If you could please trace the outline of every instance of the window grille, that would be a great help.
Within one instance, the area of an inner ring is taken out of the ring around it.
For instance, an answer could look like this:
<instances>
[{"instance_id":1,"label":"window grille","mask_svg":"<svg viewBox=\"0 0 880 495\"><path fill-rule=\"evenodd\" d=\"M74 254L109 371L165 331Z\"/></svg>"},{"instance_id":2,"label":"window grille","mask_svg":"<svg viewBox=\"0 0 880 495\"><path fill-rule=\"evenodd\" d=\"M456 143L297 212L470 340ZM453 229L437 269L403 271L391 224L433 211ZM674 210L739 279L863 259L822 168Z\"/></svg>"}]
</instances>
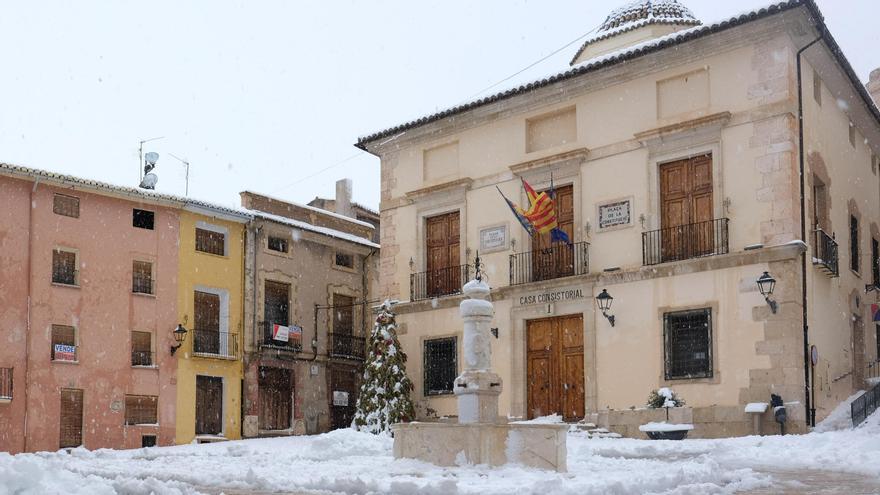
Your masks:
<instances>
[{"instance_id":1,"label":"window grille","mask_svg":"<svg viewBox=\"0 0 880 495\"><path fill-rule=\"evenodd\" d=\"M871 259L872 281L873 286L880 289L880 242L876 238L872 238L871 243Z\"/></svg>"},{"instance_id":2,"label":"window grille","mask_svg":"<svg viewBox=\"0 0 880 495\"><path fill-rule=\"evenodd\" d=\"M60 194L55 194L53 204L53 212L57 214L74 218L79 218L80 211L79 204L79 198Z\"/></svg>"},{"instance_id":3,"label":"window grille","mask_svg":"<svg viewBox=\"0 0 880 495\"><path fill-rule=\"evenodd\" d=\"M13 397L13 368L0 368L0 399L4 399L11 400Z\"/></svg>"},{"instance_id":4,"label":"window grille","mask_svg":"<svg viewBox=\"0 0 880 495\"><path fill-rule=\"evenodd\" d=\"M71 251L66 251L57 249L53 250L52 265L52 282L55 283L69 285L77 285L76 253Z\"/></svg>"},{"instance_id":5,"label":"window grille","mask_svg":"<svg viewBox=\"0 0 880 495\"><path fill-rule=\"evenodd\" d=\"M335 257L335 264L342 267L353 268L354 264L353 256L351 254L345 253L336 252Z\"/></svg>"},{"instance_id":6,"label":"window grille","mask_svg":"<svg viewBox=\"0 0 880 495\"><path fill-rule=\"evenodd\" d=\"M133 227L151 230L154 230L155 213L152 211L137 209L133 209Z\"/></svg>"},{"instance_id":7,"label":"window grille","mask_svg":"<svg viewBox=\"0 0 880 495\"><path fill-rule=\"evenodd\" d=\"M338 334L343 334L352 335L354 327L354 298L349 296L333 294L333 310L334 314L333 329L333 333Z\"/></svg>"},{"instance_id":8,"label":"window grille","mask_svg":"<svg viewBox=\"0 0 880 495\"><path fill-rule=\"evenodd\" d=\"M133 268L132 273L133 277L132 282L132 292L142 294L154 294L154 282L152 276L152 263L143 261L133 261Z\"/></svg>"},{"instance_id":9,"label":"window grille","mask_svg":"<svg viewBox=\"0 0 880 495\"><path fill-rule=\"evenodd\" d=\"M268 239L268 249L271 250L286 253L288 250L288 244L287 240L283 238L270 236Z\"/></svg>"},{"instance_id":10,"label":"window grille","mask_svg":"<svg viewBox=\"0 0 880 495\"><path fill-rule=\"evenodd\" d=\"M424 392L425 396L448 394L453 393L454 381L457 375L457 337L426 340L424 344Z\"/></svg>"},{"instance_id":11,"label":"window grille","mask_svg":"<svg viewBox=\"0 0 880 495\"><path fill-rule=\"evenodd\" d=\"M132 340L132 351L131 362L132 366L153 366L153 355L151 349L151 333L147 332L133 331L131 336Z\"/></svg>"},{"instance_id":12,"label":"window grille","mask_svg":"<svg viewBox=\"0 0 880 495\"><path fill-rule=\"evenodd\" d=\"M850 267L854 272L859 272L860 266L860 262L859 258L860 254L859 245L859 222L855 215L850 215Z\"/></svg>"},{"instance_id":13,"label":"window grille","mask_svg":"<svg viewBox=\"0 0 880 495\"><path fill-rule=\"evenodd\" d=\"M222 256L225 255L225 234L220 232L216 232L204 229L196 228L196 250L203 252Z\"/></svg>"},{"instance_id":14,"label":"window grille","mask_svg":"<svg viewBox=\"0 0 880 495\"><path fill-rule=\"evenodd\" d=\"M52 325L52 337L51 356L52 360L74 361L77 359L76 338L76 332L74 327L63 325ZM66 348L59 348L56 356L56 346L66 346ZM68 351L69 346L73 348L72 356Z\"/></svg>"},{"instance_id":15,"label":"window grille","mask_svg":"<svg viewBox=\"0 0 880 495\"><path fill-rule=\"evenodd\" d=\"M667 313L664 314L665 375L666 380L711 377L713 373L712 354L712 346L711 309L701 309Z\"/></svg>"},{"instance_id":16,"label":"window grille","mask_svg":"<svg viewBox=\"0 0 880 495\"><path fill-rule=\"evenodd\" d=\"M157 412L157 396L125 395L125 425L150 425L158 423Z\"/></svg>"},{"instance_id":17,"label":"window grille","mask_svg":"<svg viewBox=\"0 0 880 495\"><path fill-rule=\"evenodd\" d=\"M142 435L142 448L151 447L155 447L157 444L157 436L155 435Z\"/></svg>"}]
</instances>

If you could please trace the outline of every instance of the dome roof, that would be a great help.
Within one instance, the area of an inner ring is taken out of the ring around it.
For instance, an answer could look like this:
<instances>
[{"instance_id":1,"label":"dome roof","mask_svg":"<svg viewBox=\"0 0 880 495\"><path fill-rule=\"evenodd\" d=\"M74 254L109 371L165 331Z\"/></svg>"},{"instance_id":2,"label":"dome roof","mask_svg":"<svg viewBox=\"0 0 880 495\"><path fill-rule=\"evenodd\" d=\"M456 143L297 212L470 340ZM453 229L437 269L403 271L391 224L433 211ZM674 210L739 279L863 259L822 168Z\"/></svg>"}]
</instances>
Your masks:
<instances>
[{"instance_id":1,"label":"dome roof","mask_svg":"<svg viewBox=\"0 0 880 495\"><path fill-rule=\"evenodd\" d=\"M647 24L653 22L669 24L684 24L697 25L702 24L688 8L682 5L675 0L637 0L613 10L599 28L598 33L620 29L628 24L637 23Z\"/></svg>"}]
</instances>

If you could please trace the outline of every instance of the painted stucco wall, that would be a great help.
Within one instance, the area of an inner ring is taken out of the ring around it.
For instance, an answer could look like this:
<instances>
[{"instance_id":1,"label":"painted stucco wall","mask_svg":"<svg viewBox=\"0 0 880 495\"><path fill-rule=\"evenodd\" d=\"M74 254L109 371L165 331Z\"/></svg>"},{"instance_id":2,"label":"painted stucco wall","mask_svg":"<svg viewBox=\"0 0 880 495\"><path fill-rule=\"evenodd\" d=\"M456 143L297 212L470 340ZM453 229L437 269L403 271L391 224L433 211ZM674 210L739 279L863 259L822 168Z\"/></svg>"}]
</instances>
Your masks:
<instances>
[{"instance_id":1,"label":"painted stucco wall","mask_svg":"<svg viewBox=\"0 0 880 495\"><path fill-rule=\"evenodd\" d=\"M89 449L141 447L141 434L157 434L159 444L172 444L174 435L176 362L163 350L169 347L177 313L176 303L178 214L175 210L125 199L90 193L75 187L58 187L0 176L3 217L0 226L2 244L2 316L7 341L0 348L0 367L11 358L15 367L15 395L11 404L0 405L0 416L9 413L9 428L0 433L1 449L12 451L57 450L59 444L60 388L84 390L83 445ZM125 395L158 395L158 426L124 426ZM52 250L59 246L77 251L78 287L52 284ZM76 328L77 362L51 361L52 324L69 325ZM131 331L151 332L157 366L149 368L131 367ZM132 260L153 261L156 287L155 296L132 294ZM79 219L53 214L53 197L55 192L76 196L80 201ZM156 212L154 231L132 227L132 208L142 208ZM30 294L30 333L27 332L28 290ZM26 443L22 438L27 411Z\"/></svg>"},{"instance_id":2,"label":"painted stucco wall","mask_svg":"<svg viewBox=\"0 0 880 495\"><path fill-rule=\"evenodd\" d=\"M179 253L180 265L177 305L179 309L177 318L190 332L175 357L178 361L176 441L180 444L189 443L195 438L196 376L201 375L223 378L223 437L230 439L241 438L241 383L243 376L242 356L243 352L243 303L244 223L232 221L188 211L182 211L180 221ZM197 289L225 291L228 296L228 331L235 334L234 338L238 352L235 358L193 356L194 293ZM198 222L227 229L226 254L222 256L196 251L195 246L195 230Z\"/></svg>"}]
</instances>

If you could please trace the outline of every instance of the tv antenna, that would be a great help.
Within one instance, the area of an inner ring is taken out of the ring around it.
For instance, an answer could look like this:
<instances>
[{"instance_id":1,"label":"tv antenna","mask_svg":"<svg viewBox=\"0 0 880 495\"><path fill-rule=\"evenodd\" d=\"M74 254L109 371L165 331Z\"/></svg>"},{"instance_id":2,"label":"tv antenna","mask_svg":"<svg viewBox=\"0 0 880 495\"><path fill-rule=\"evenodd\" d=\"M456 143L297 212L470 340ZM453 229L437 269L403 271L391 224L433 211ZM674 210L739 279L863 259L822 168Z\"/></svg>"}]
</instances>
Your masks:
<instances>
[{"instance_id":1,"label":"tv antenna","mask_svg":"<svg viewBox=\"0 0 880 495\"><path fill-rule=\"evenodd\" d=\"M169 155L181 162L185 167L185 196L189 197L188 196L188 188L189 176L190 164L188 161L181 158L169 152Z\"/></svg>"},{"instance_id":2,"label":"tv antenna","mask_svg":"<svg viewBox=\"0 0 880 495\"><path fill-rule=\"evenodd\" d=\"M149 142L164 139L164 136L161 136L139 141L139 183L143 178L143 168L145 165L144 161L143 144ZM152 164L155 165L155 159Z\"/></svg>"}]
</instances>

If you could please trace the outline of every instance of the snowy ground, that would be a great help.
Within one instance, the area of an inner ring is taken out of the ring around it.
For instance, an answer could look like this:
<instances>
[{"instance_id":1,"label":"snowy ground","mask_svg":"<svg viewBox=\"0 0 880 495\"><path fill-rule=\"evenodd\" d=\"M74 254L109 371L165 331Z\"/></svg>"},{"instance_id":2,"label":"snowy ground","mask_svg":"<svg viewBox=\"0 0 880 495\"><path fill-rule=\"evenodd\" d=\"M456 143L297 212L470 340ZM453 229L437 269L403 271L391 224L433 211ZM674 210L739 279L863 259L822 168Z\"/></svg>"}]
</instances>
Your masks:
<instances>
[{"instance_id":1,"label":"snowy ground","mask_svg":"<svg viewBox=\"0 0 880 495\"><path fill-rule=\"evenodd\" d=\"M653 441L629 439L591 439L580 433L568 434L569 473L559 474L510 465L495 469L479 466L441 468L413 460L392 460L390 438L343 429L319 436L250 440L203 445L150 448L124 451L75 449L70 453L0 454L0 494L4 494L219 493L280 493L317 494L345 493L442 494L629 494L652 493L690 494L717 493L880 493L880 411L855 430L816 432L800 436L751 437L717 440Z\"/></svg>"}]
</instances>

